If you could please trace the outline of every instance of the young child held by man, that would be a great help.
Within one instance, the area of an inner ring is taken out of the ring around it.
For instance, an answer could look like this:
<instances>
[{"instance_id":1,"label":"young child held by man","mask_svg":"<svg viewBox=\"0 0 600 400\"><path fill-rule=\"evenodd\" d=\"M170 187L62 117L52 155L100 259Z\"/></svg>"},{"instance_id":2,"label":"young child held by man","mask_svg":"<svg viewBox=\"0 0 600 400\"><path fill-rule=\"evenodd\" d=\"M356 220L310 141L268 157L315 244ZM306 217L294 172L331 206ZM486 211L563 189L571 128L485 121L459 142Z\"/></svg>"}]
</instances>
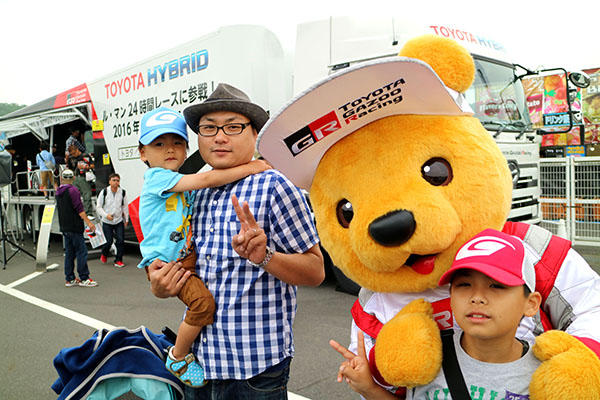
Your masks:
<instances>
[{"instance_id":1,"label":"young child held by man","mask_svg":"<svg viewBox=\"0 0 600 400\"><path fill-rule=\"evenodd\" d=\"M541 363L534 356L527 342L516 338L516 332L523 316L535 316L541 303L541 295L535 291L535 276L534 263L526 247L520 239L492 229L487 229L475 236L459 249L450 269L442 275L438 285L450 284L450 298L454 321L462 330L454 333L454 346L459 365L466 384L466 390L475 398L499 398L524 400L529 398L529 384L532 375ZM346 359L341 365L338 374L338 382L344 380L357 392L367 399L393 399L397 398L373 380L365 352L363 334L359 332L358 356L332 340L329 344ZM406 399L452 399L442 368L431 384L408 389Z\"/></svg>"},{"instance_id":2,"label":"young child held by man","mask_svg":"<svg viewBox=\"0 0 600 400\"><path fill-rule=\"evenodd\" d=\"M218 187L270 168L264 161L254 161L237 167L194 174L184 175L177 172L187 158L188 138L185 120L181 114L165 107L161 107L145 114L141 121L139 144L140 159L150 167L144 174L144 182L140 199L140 224L144 238L140 245L143 259L137 267L144 268L157 258L166 262L177 260L181 262L183 267L192 273L181 290L178 296L187 306L185 318L180 324L175 345L170 349L165 366L186 385L199 388L205 384L203 368L190 351L191 345L204 326L212 323L215 309L214 298L200 279L195 273L196 255L191 238L190 225L191 209L193 205L194 190L210 187Z\"/></svg>"}]
</instances>

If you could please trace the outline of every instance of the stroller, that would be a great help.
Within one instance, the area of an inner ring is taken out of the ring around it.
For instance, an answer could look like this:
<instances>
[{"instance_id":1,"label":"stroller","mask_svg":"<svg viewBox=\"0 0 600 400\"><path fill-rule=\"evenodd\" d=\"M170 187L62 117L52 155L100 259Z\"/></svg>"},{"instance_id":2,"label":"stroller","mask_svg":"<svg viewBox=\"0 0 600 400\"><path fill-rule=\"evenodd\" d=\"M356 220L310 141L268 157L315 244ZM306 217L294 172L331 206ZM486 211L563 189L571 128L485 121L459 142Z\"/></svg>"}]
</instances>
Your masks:
<instances>
[{"instance_id":1,"label":"stroller","mask_svg":"<svg viewBox=\"0 0 600 400\"><path fill-rule=\"evenodd\" d=\"M84 399L97 400L114 399L131 392L140 399L169 400L183 399L183 384L164 367L168 347L173 346L175 335L168 327L163 329L164 335L157 335L142 325L136 329L117 328L110 330L103 329L97 331L79 347L63 348L54 359L54 365L60 377L50 386L59 395L58 399Z\"/></svg>"}]
</instances>

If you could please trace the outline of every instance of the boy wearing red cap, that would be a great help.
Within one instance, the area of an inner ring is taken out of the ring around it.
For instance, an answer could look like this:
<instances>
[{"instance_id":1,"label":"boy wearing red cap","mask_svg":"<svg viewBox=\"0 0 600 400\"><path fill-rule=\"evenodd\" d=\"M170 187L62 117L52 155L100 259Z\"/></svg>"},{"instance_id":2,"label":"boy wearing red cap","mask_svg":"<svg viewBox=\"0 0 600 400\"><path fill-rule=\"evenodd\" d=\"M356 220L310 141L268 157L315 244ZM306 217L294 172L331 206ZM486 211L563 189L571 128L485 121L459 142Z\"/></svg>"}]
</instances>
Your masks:
<instances>
[{"instance_id":1,"label":"boy wearing red cap","mask_svg":"<svg viewBox=\"0 0 600 400\"><path fill-rule=\"evenodd\" d=\"M516 338L516 332L523 316L534 316L538 311L541 301L541 295L535 291L535 277L534 262L526 247L520 239L492 229L487 229L477 235L460 248L450 269L440 278L439 286L450 283L451 304L454 320L463 331L454 334L454 345L458 362L468 390L473 398L529 399L529 384L532 374L541 363L533 355L527 342ZM338 375L338 382L345 378L352 388L368 399L397 398L373 381L364 352L364 344L359 335L359 355L354 358L348 358L349 351L332 340L331 345L347 359L341 366ZM436 398L451 399L444 372L440 370L437 377L428 385L412 388L407 391L407 399Z\"/></svg>"}]
</instances>

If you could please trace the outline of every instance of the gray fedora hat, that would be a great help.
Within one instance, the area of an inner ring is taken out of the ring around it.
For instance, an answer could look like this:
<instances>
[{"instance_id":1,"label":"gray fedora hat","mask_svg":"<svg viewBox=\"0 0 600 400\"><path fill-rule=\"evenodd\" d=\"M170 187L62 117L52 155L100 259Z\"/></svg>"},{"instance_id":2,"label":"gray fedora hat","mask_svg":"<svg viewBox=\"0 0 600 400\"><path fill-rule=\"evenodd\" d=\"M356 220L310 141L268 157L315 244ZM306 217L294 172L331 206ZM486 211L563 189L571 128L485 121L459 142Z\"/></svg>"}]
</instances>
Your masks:
<instances>
[{"instance_id":1,"label":"gray fedora hat","mask_svg":"<svg viewBox=\"0 0 600 400\"><path fill-rule=\"evenodd\" d=\"M201 117L206 114L219 111L229 111L241 114L249 118L254 128L258 133L267 121L269 117L266 111L258 105L251 102L248 96L240 90L228 84L220 83L214 91L204 102L190 106L184 109L183 113L187 124L195 133L198 133L198 127Z\"/></svg>"}]
</instances>

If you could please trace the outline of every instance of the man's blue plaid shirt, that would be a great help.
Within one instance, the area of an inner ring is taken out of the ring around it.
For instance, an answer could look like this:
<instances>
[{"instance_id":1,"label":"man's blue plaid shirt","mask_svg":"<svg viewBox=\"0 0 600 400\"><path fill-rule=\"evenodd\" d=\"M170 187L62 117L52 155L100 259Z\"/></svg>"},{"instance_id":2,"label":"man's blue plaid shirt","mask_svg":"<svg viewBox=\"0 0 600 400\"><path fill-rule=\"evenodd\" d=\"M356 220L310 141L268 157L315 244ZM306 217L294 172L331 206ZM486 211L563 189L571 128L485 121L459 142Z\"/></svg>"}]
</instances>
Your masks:
<instances>
[{"instance_id":1,"label":"man's blue plaid shirt","mask_svg":"<svg viewBox=\"0 0 600 400\"><path fill-rule=\"evenodd\" d=\"M312 216L302 192L278 171L269 170L224 186L197 191L193 213L193 230L198 258L196 268L198 274L215 298L216 308L214 323L204 328L193 346L193 350L204 365L206 379L249 379L294 354L292 326L296 311L296 286L287 284L260 268L252 267L246 259L240 257L233 249L231 244L233 236L239 232L240 224L231 202L231 195L235 194L241 203L246 201L259 225L264 229L268 239L268 246L281 253L304 253L319 242Z\"/></svg>"}]
</instances>

